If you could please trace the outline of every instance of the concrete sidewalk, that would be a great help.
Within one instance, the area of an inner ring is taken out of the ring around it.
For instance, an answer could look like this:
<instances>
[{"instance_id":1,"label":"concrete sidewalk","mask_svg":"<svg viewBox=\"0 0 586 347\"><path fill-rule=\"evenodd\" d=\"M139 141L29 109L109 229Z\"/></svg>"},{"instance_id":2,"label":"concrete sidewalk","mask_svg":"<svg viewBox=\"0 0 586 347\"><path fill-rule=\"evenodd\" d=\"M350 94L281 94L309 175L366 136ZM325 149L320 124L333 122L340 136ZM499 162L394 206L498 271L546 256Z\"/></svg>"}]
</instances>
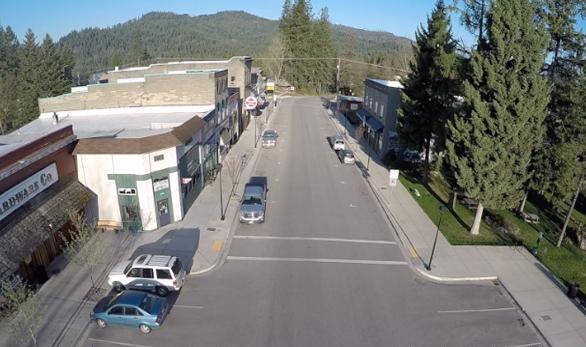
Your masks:
<instances>
[{"instance_id":1,"label":"concrete sidewalk","mask_svg":"<svg viewBox=\"0 0 586 347\"><path fill-rule=\"evenodd\" d=\"M420 207L413 197L400 183L394 188L388 187L388 171L379 160L371 158L368 172L365 167L368 160L368 148L352 137L355 128L338 112L327 110L328 115L341 134L346 134L347 140L356 157L367 182L395 230L415 270L422 275L432 280L444 282L455 282L481 280L499 280L531 320L547 341L553 346L586 346L586 317L579 307L565 295L565 287L551 272L523 247L493 246L451 246L443 234L439 233L431 270L425 270L430 258L436 231L436 226Z\"/></svg>"}]
</instances>

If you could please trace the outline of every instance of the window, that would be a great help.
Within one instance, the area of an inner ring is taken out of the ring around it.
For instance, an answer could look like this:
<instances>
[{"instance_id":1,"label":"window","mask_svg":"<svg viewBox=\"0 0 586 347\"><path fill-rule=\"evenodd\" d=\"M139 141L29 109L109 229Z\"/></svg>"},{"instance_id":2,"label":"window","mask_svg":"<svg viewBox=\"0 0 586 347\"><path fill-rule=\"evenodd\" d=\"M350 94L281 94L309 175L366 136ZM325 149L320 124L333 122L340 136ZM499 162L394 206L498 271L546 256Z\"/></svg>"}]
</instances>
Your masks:
<instances>
[{"instance_id":1,"label":"window","mask_svg":"<svg viewBox=\"0 0 586 347\"><path fill-rule=\"evenodd\" d=\"M116 306L111 309L110 308L109 314L112 315L123 315L123 307L121 306Z\"/></svg>"},{"instance_id":2,"label":"window","mask_svg":"<svg viewBox=\"0 0 586 347\"><path fill-rule=\"evenodd\" d=\"M164 160L164 154L162 154L154 156L154 160L155 162L159 161Z\"/></svg>"},{"instance_id":3,"label":"window","mask_svg":"<svg viewBox=\"0 0 586 347\"><path fill-rule=\"evenodd\" d=\"M141 277L141 269L139 268L132 268L128 274L127 273L127 277L132 277L137 278Z\"/></svg>"},{"instance_id":4,"label":"window","mask_svg":"<svg viewBox=\"0 0 586 347\"><path fill-rule=\"evenodd\" d=\"M153 269L149 268L143 268L142 271L142 278L153 278Z\"/></svg>"},{"instance_id":5,"label":"window","mask_svg":"<svg viewBox=\"0 0 586 347\"><path fill-rule=\"evenodd\" d=\"M380 110L380 114L381 118L384 118L384 104L379 105L381 106Z\"/></svg>"},{"instance_id":6,"label":"window","mask_svg":"<svg viewBox=\"0 0 586 347\"><path fill-rule=\"evenodd\" d=\"M235 82L235 76L231 76L230 79L231 82Z\"/></svg>"},{"instance_id":7,"label":"window","mask_svg":"<svg viewBox=\"0 0 586 347\"><path fill-rule=\"evenodd\" d=\"M125 315L130 316L136 316L143 315L134 307L125 307Z\"/></svg>"},{"instance_id":8,"label":"window","mask_svg":"<svg viewBox=\"0 0 586 347\"><path fill-rule=\"evenodd\" d=\"M374 112L375 114L378 113L378 101L376 101L375 104Z\"/></svg>"},{"instance_id":9,"label":"window","mask_svg":"<svg viewBox=\"0 0 586 347\"><path fill-rule=\"evenodd\" d=\"M168 270L162 269L158 269L156 270L157 278L160 279L172 279L172 278Z\"/></svg>"},{"instance_id":10,"label":"window","mask_svg":"<svg viewBox=\"0 0 586 347\"><path fill-rule=\"evenodd\" d=\"M176 259L172 267L172 270L175 275L178 275L182 268L182 264L180 260L178 259Z\"/></svg>"}]
</instances>

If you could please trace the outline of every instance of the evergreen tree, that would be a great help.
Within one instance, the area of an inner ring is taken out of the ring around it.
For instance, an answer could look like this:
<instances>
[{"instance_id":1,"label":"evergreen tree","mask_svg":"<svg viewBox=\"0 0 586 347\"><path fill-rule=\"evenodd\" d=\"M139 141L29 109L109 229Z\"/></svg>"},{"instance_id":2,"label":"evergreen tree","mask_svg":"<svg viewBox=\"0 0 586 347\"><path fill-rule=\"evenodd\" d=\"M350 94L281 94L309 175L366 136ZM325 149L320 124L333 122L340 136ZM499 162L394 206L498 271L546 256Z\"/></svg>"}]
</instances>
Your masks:
<instances>
[{"instance_id":1,"label":"evergreen tree","mask_svg":"<svg viewBox=\"0 0 586 347\"><path fill-rule=\"evenodd\" d=\"M73 71L75 67L76 63L75 58L72 51L69 47L63 46L59 49L59 60L63 70L63 77L66 83L65 91L62 92L65 93L70 89L71 86L78 84L74 80Z\"/></svg>"},{"instance_id":2,"label":"evergreen tree","mask_svg":"<svg viewBox=\"0 0 586 347\"><path fill-rule=\"evenodd\" d=\"M321 92L334 89L335 73L335 61L330 58L336 57L336 50L333 45L330 26L328 10L326 6L320 11L320 15L313 28L312 39L312 56L316 58L325 58L322 60L309 61L313 67L314 72L312 76L312 81L313 89L321 93Z\"/></svg>"},{"instance_id":3,"label":"evergreen tree","mask_svg":"<svg viewBox=\"0 0 586 347\"><path fill-rule=\"evenodd\" d=\"M62 64L61 58L57 49L50 36L47 33L41 45L40 50L41 69L40 70L40 93L39 97L50 97L62 94L68 91L68 84L64 77L64 67Z\"/></svg>"},{"instance_id":4,"label":"evergreen tree","mask_svg":"<svg viewBox=\"0 0 586 347\"><path fill-rule=\"evenodd\" d=\"M567 205L578 185L584 168L584 152L586 127L585 106L586 92L586 80L583 76L585 39L584 34L576 30L576 20L579 15L584 14L586 7L584 0L569 0L565 1L545 0L542 15L546 21L550 39L547 52L551 59L544 67L550 82L553 86L545 122L547 130L542 151L538 156L535 171L534 189L538 189L549 201L559 213L564 213Z\"/></svg>"},{"instance_id":5,"label":"evergreen tree","mask_svg":"<svg viewBox=\"0 0 586 347\"><path fill-rule=\"evenodd\" d=\"M489 10L487 20L487 42L479 46L477 51L472 54L463 90L464 102L461 116L448 121L447 150L446 161L459 189L478 201L476 216L470 232L474 235L478 234L484 207L495 208L508 208L520 201L524 184L529 177L528 168L532 152L541 137L542 125L549 96L549 89L544 78L539 74L544 58L547 36L543 24L535 21L535 7L527 0L494 0Z\"/></svg>"},{"instance_id":6,"label":"evergreen tree","mask_svg":"<svg viewBox=\"0 0 586 347\"><path fill-rule=\"evenodd\" d=\"M416 44L413 48L414 58L410 65L411 72L405 82L402 94L401 108L399 112L398 129L401 140L408 146L419 151L425 150L425 166L424 181L427 185L429 177L429 164L432 141L436 142L436 150L441 150L444 136L446 121L454 111L455 96L458 88L457 81L457 58L455 53L456 45L451 33L450 24L443 1L439 0L436 5L427 23L427 28L421 27L416 33Z\"/></svg>"},{"instance_id":7,"label":"evergreen tree","mask_svg":"<svg viewBox=\"0 0 586 347\"><path fill-rule=\"evenodd\" d=\"M38 103L38 98L41 94L41 85L43 84L41 75L42 63L39 50L40 49L36 41L36 37L32 31L28 29L21 49L18 77L18 111L15 118L14 126L19 127L38 117L39 116Z\"/></svg>"},{"instance_id":8,"label":"evergreen tree","mask_svg":"<svg viewBox=\"0 0 586 347\"><path fill-rule=\"evenodd\" d=\"M17 83L16 76L18 69L18 56L19 44L16 36L10 27L4 28L0 25L0 134L5 134L11 131L14 127L14 119L17 109Z\"/></svg>"},{"instance_id":9,"label":"evergreen tree","mask_svg":"<svg viewBox=\"0 0 586 347\"><path fill-rule=\"evenodd\" d=\"M463 0L463 8L458 10L458 0L454 0L453 8L457 10L460 14L460 22L468 31L476 36L477 40L477 45L481 44L485 37L486 28L485 24L488 10L490 5L490 0Z\"/></svg>"}]
</instances>

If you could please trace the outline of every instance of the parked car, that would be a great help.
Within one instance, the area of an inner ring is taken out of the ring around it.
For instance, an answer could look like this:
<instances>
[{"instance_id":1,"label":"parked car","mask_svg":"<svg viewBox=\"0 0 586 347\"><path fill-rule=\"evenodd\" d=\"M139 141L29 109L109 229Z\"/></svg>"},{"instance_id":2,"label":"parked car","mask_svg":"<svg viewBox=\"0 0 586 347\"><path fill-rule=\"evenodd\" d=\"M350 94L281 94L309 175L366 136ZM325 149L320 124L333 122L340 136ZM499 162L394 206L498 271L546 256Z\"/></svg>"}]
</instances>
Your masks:
<instances>
[{"instance_id":1,"label":"parked car","mask_svg":"<svg viewBox=\"0 0 586 347\"><path fill-rule=\"evenodd\" d=\"M109 325L113 326L118 325L138 328L142 333L146 334L150 333L152 329L157 329L161 327L167 315L169 306L168 302L165 298L159 297L144 292L132 291L125 291L116 295L104 297L98 302L90 313L90 320L95 321L97 326L101 328L105 328Z\"/></svg>"},{"instance_id":2,"label":"parked car","mask_svg":"<svg viewBox=\"0 0 586 347\"><path fill-rule=\"evenodd\" d=\"M276 144L278 136L277 132L274 130L268 129L263 132L262 137L262 147L267 148L276 146Z\"/></svg>"},{"instance_id":3,"label":"parked car","mask_svg":"<svg viewBox=\"0 0 586 347\"><path fill-rule=\"evenodd\" d=\"M345 149L338 151L338 156L341 162L345 164L353 164L355 163L355 159L352 151L350 150Z\"/></svg>"},{"instance_id":4,"label":"parked car","mask_svg":"<svg viewBox=\"0 0 586 347\"><path fill-rule=\"evenodd\" d=\"M113 287L118 293L126 289L143 290L154 292L161 296L165 296L171 291L178 291L182 287L186 274L181 262L177 257L164 255L156 255L144 254L139 256L133 261L126 261L117 264L108 275L108 284Z\"/></svg>"},{"instance_id":5,"label":"parked car","mask_svg":"<svg viewBox=\"0 0 586 347\"><path fill-rule=\"evenodd\" d=\"M250 181L245 186L245 187L241 202L239 217L240 223L262 223L265 219L267 186L266 181L266 177L252 177Z\"/></svg>"},{"instance_id":6,"label":"parked car","mask_svg":"<svg viewBox=\"0 0 586 347\"><path fill-rule=\"evenodd\" d=\"M345 143L343 137L339 135L335 135L337 136L330 137L329 139L331 147L336 151L342 150L345 149Z\"/></svg>"},{"instance_id":7,"label":"parked car","mask_svg":"<svg viewBox=\"0 0 586 347\"><path fill-rule=\"evenodd\" d=\"M414 164L418 163L422 160L419 152L414 150L413 150L408 149L403 151L401 159L405 162Z\"/></svg>"}]
</instances>

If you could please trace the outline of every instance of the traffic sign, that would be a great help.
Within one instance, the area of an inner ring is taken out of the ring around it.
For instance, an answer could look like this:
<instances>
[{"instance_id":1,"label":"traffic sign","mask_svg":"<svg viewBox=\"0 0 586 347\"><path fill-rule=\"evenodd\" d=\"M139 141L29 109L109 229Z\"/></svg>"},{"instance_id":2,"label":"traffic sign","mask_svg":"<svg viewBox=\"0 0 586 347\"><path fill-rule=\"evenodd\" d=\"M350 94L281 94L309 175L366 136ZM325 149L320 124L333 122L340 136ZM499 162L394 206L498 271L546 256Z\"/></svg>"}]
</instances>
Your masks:
<instances>
[{"instance_id":1,"label":"traffic sign","mask_svg":"<svg viewBox=\"0 0 586 347\"><path fill-rule=\"evenodd\" d=\"M251 110L256 109L258 103L257 98L251 95L252 96L247 97L244 103L245 109L247 110Z\"/></svg>"}]
</instances>

